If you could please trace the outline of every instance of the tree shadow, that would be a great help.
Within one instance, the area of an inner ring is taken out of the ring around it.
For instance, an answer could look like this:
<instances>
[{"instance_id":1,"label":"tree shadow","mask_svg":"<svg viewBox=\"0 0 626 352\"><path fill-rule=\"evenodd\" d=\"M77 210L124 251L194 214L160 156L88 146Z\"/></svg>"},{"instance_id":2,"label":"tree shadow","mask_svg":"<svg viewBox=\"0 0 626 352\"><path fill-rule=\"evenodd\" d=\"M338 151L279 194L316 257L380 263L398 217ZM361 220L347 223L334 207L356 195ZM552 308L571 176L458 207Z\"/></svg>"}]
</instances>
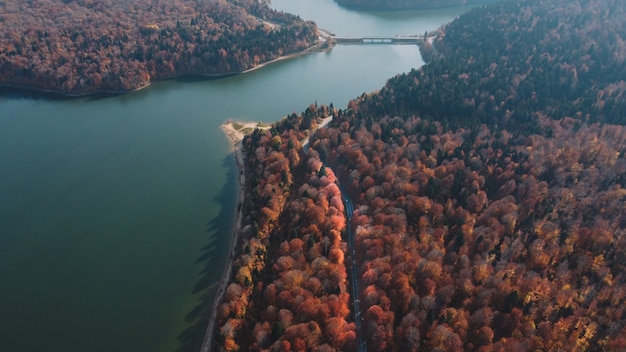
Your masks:
<instances>
[{"instance_id":1,"label":"tree shadow","mask_svg":"<svg viewBox=\"0 0 626 352\"><path fill-rule=\"evenodd\" d=\"M122 91L118 92L108 91L99 91L82 94L70 95L60 92L34 88L6 85L0 85L0 98L14 99L35 100L60 101L77 100L85 99L89 101L107 99L132 93L134 91Z\"/></svg>"},{"instance_id":2,"label":"tree shadow","mask_svg":"<svg viewBox=\"0 0 626 352\"><path fill-rule=\"evenodd\" d=\"M192 74L188 74L179 76L173 79L179 82L189 83L198 82L211 81L218 80L234 76L241 73L233 72L235 73L219 74L214 75Z\"/></svg>"},{"instance_id":3,"label":"tree shadow","mask_svg":"<svg viewBox=\"0 0 626 352\"><path fill-rule=\"evenodd\" d=\"M20 87L16 87L5 85L0 87L0 97L8 99L40 100L61 101L69 100L74 99L84 98L85 97L70 96L55 92L40 90L34 88Z\"/></svg>"},{"instance_id":4,"label":"tree shadow","mask_svg":"<svg viewBox=\"0 0 626 352\"><path fill-rule=\"evenodd\" d=\"M106 99L146 90L146 89L114 91L98 91L75 95L65 94L59 91L40 89L34 87L5 85L0 84L0 98L39 100L41 99L45 100L56 101L87 99L89 101L94 101ZM176 82L189 83L211 81L227 78L240 74L236 72L218 75L186 74L184 74L170 78L153 81L147 88L153 88L155 84L178 81Z\"/></svg>"},{"instance_id":5,"label":"tree shadow","mask_svg":"<svg viewBox=\"0 0 626 352\"><path fill-rule=\"evenodd\" d=\"M176 352L196 352L200 350L213 309L213 304L217 294L217 289L225 269L230 253L230 245L234 229L234 216L238 198L238 175L239 171L234 159L234 152L222 160L222 166L228 168L227 182L213 200L222 205L219 214L207 223L208 243L201 249L201 253L195 262L202 267L193 289L193 294L198 296L198 304L185 315L185 320L188 325L178 336L179 346Z\"/></svg>"}]
</instances>

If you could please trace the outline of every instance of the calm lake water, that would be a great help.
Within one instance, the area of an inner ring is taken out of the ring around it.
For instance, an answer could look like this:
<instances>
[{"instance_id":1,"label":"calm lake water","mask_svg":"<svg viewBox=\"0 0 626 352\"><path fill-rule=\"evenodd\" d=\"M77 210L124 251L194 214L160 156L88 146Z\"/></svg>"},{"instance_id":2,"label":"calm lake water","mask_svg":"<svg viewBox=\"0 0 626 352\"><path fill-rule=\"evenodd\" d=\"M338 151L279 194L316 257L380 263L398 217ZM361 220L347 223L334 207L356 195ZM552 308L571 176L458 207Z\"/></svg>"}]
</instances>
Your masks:
<instances>
[{"instance_id":1,"label":"calm lake water","mask_svg":"<svg viewBox=\"0 0 626 352\"><path fill-rule=\"evenodd\" d=\"M422 65L417 46L360 45L335 47L331 53L318 53L275 64L251 73L212 81L173 81L160 83L139 92L109 98L53 99L26 94L5 92L0 98L0 351L103 352L177 351L187 349L181 334L188 325L184 317L193 312L203 294L212 297L214 287L221 274L228 253L236 195L234 162L227 141L218 128L225 119L236 119L271 122L291 112L301 112L313 101L345 107L349 99L381 87L389 77ZM396 35L421 34L452 20L467 8L392 13L386 12L354 12L337 6L332 0L273 0L272 6L318 22L319 26L340 35ZM195 285L203 290L194 294Z\"/></svg>"}]
</instances>

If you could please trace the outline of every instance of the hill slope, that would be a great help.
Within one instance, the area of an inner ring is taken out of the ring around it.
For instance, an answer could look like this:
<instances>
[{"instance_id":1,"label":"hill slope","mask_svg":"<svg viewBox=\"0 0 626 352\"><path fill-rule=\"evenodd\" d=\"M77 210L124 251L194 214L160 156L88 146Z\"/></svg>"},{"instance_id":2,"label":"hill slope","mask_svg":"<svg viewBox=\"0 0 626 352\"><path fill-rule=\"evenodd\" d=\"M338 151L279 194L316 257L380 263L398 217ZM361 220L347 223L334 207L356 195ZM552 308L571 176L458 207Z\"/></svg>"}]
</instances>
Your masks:
<instances>
[{"instance_id":1,"label":"hill slope","mask_svg":"<svg viewBox=\"0 0 626 352\"><path fill-rule=\"evenodd\" d=\"M284 119L269 132L253 134L247 141L248 173L260 175L249 184L257 189L249 205L261 223L251 222L249 237L256 235L269 251L244 250L242 259L257 258L267 264L249 279L238 278L254 308L241 314L235 293L223 307L221 331L226 341L254 350L354 350L354 327L343 305L329 310L334 297L352 291L306 263L329 260L343 279L346 267L339 265L340 251L349 256L335 232L341 230L340 203L333 180L335 176L354 204L352 226L355 230L364 336L371 351L621 351L626 349L626 276L626 131L620 111L624 105L623 31L626 17L616 0L511 0L469 12L441 30L433 48L424 47L430 62L418 70L392 78L378 93L366 94L350 102L347 111L336 111L330 126L317 130L310 143L311 155L305 160L297 142L322 108ZM330 318L337 318L343 329L334 331ZM255 337L238 335L254 326ZM336 248L334 260L321 248ZM333 172L322 171L322 160ZM331 282L321 290L317 282Z\"/></svg>"},{"instance_id":2,"label":"hill slope","mask_svg":"<svg viewBox=\"0 0 626 352\"><path fill-rule=\"evenodd\" d=\"M270 10L265 3L245 0L194 1L190 0L158 1L145 0L101 1L79 0L0 1L0 84L46 90L72 95L82 95L100 91L121 92L142 87L153 81L188 74L220 75L240 72L277 57L305 49L316 43L316 28L313 23L305 22L294 16Z\"/></svg>"},{"instance_id":3,"label":"hill slope","mask_svg":"<svg viewBox=\"0 0 626 352\"><path fill-rule=\"evenodd\" d=\"M482 9L474 9L442 29L432 48L427 45L422 51L431 62L422 68L391 79L381 92L362 104L363 108L374 113L400 114L410 113L439 120L446 126L457 126L478 123L498 124L502 127L523 123L529 126L536 126L536 113L540 112L555 118L570 116L589 122L625 123L624 95L626 72L623 67L626 56L624 6L617 0L557 1L507 1Z\"/></svg>"}]
</instances>

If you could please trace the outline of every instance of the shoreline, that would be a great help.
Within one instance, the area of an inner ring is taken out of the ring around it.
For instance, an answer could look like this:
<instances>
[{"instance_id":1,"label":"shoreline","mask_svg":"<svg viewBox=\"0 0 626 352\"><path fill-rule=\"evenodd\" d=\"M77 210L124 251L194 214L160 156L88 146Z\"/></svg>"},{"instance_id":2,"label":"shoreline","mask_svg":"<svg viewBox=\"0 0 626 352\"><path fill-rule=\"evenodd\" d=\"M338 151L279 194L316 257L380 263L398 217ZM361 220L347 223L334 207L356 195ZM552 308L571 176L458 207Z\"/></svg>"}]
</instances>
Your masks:
<instances>
[{"instance_id":1,"label":"shoreline","mask_svg":"<svg viewBox=\"0 0 626 352\"><path fill-rule=\"evenodd\" d=\"M229 250L229 254L224 271L218 284L212 307L211 313L205 334L200 348L200 352L210 352L213 344L218 309L231 278L237 247L241 239L241 231L244 219L242 214L245 197L246 177L244 161L244 154L242 142L244 137L256 129L270 129L272 124L259 122L244 122L228 120L220 125L221 130L227 138L235 157L235 161L238 168L238 189L237 204L235 209L233 230ZM318 128L325 127L333 118L332 114L323 119L313 132ZM309 136L303 142L308 146Z\"/></svg>"},{"instance_id":2,"label":"shoreline","mask_svg":"<svg viewBox=\"0 0 626 352\"><path fill-rule=\"evenodd\" d=\"M226 263L226 266L219 283L217 287L217 291L212 305L212 309L209 321L201 347L199 352L209 352L213 343L215 326L217 319L217 311L231 277L237 246L240 241L241 230L243 219L242 212L245 199L245 190L246 180L245 175L244 155L242 141L245 135L256 128L266 129L272 127L268 124L263 124L259 122L242 122L228 121L219 126L231 144L231 148L235 155L235 161L239 170L238 173L238 201L235 209L233 234L231 238L230 249L230 253Z\"/></svg>"},{"instance_id":3,"label":"shoreline","mask_svg":"<svg viewBox=\"0 0 626 352\"><path fill-rule=\"evenodd\" d=\"M237 247L240 242L244 218L242 211L245 200L246 186L246 172L244 162L244 154L242 142L245 136L249 134L256 129L270 129L273 124L260 122L245 122L228 120L220 125L221 130L227 138L235 157L235 161L238 168L238 190L237 203L234 215L234 225L229 250L229 254L224 271L217 286L217 291L215 295L209 320L202 342L199 352L210 352L214 342L215 328L217 321L217 314L219 306L222 301L231 277L232 276L233 266L237 254ZM317 129L325 126L332 121L333 117L332 113L321 120L318 126L311 130L312 135ZM308 147L309 141L309 136L300 142Z\"/></svg>"},{"instance_id":4,"label":"shoreline","mask_svg":"<svg viewBox=\"0 0 626 352\"><path fill-rule=\"evenodd\" d=\"M116 91L117 90L104 89L93 91L80 93L68 93L46 88L41 88L25 85L6 83L0 83L0 89L15 89L33 93L47 94L61 98L81 98L101 95L110 96L126 94L142 90L148 88L153 84L188 77L200 77L210 79L217 79L252 72L274 63L285 60L291 59L314 52L326 50L331 50L332 46L326 47L326 41L320 42L300 51L277 57L271 60L266 61L242 71L213 74L191 72L176 74L172 76L162 78L147 82L136 88Z\"/></svg>"},{"instance_id":5,"label":"shoreline","mask_svg":"<svg viewBox=\"0 0 626 352\"><path fill-rule=\"evenodd\" d=\"M362 5L347 3L345 1L337 0L337 4L347 9L368 12L372 11L375 12L385 12L389 13L405 11L432 11L443 10L461 6L469 7L491 5L499 0L485 0L473 2L469 4L465 3L448 4L440 5L418 5L408 6L390 7L382 5Z\"/></svg>"}]
</instances>

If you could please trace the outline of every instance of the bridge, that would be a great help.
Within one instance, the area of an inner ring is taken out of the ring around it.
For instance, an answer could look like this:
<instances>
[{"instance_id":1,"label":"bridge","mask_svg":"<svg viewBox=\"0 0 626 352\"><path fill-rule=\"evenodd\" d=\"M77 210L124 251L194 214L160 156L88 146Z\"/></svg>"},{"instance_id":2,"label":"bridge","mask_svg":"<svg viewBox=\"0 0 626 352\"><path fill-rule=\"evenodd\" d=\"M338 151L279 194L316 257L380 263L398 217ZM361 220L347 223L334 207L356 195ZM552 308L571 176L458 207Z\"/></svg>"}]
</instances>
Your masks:
<instances>
[{"instance_id":1,"label":"bridge","mask_svg":"<svg viewBox=\"0 0 626 352\"><path fill-rule=\"evenodd\" d=\"M327 38L331 40L335 43L340 44L411 44L416 45L422 43L427 37L420 35L413 36L406 36L384 37L362 37L330 36Z\"/></svg>"}]
</instances>

